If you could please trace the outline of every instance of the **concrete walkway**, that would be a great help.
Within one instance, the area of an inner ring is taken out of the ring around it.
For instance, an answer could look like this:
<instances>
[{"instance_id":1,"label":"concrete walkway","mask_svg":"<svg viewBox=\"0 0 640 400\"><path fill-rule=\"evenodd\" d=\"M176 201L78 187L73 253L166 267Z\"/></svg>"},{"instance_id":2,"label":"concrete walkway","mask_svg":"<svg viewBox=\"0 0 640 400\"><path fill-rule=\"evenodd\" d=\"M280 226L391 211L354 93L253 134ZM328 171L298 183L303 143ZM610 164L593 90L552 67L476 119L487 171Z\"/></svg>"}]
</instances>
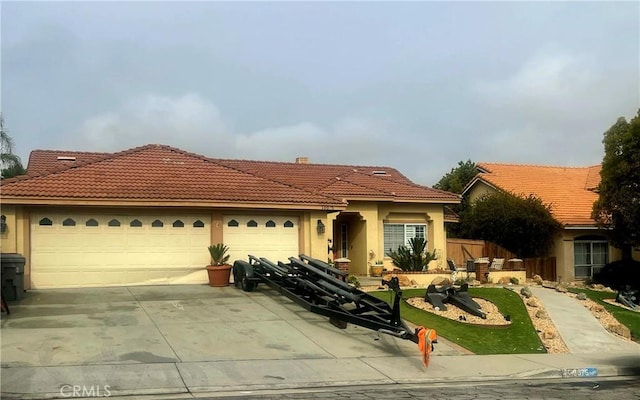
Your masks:
<instances>
[{"instance_id":1,"label":"concrete walkway","mask_svg":"<svg viewBox=\"0 0 640 400\"><path fill-rule=\"evenodd\" d=\"M277 293L262 286L252 293L246 293L232 287L216 288L200 285L182 285L29 291L20 304L12 304L10 316L1 315L1 398L68 398L75 387L97 395L109 391L110 396L181 394L197 397L231 392L404 383L449 383L453 381L476 382L510 379L562 378L576 376L640 375L640 355L636 345L616 347L598 339L602 351L557 355L536 354L480 356L464 354L443 340L437 345L428 368L423 368L416 344L350 325L346 330L338 330L323 317L310 313ZM550 297L538 296L549 310L554 309L554 301L571 314L578 312L551 291ZM585 336L584 330L565 330L566 340L580 342L573 335ZM569 319L560 311L559 318Z\"/></svg>"},{"instance_id":2,"label":"concrete walkway","mask_svg":"<svg viewBox=\"0 0 640 400\"><path fill-rule=\"evenodd\" d=\"M531 287L533 293L543 304L550 318L554 323L570 352L576 354L605 353L622 353L635 354L640 360L640 345L634 342L627 341L619 338L607 331L593 315L578 300L549 288L539 287Z\"/></svg>"}]
</instances>

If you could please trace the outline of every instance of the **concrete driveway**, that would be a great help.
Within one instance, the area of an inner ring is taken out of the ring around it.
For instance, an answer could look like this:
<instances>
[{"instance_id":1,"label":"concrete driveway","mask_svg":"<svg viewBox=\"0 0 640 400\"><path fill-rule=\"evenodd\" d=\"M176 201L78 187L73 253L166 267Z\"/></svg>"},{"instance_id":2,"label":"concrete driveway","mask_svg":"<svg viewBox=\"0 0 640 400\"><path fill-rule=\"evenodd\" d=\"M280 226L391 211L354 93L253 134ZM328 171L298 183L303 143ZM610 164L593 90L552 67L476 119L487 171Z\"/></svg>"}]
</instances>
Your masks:
<instances>
[{"instance_id":1,"label":"concrete driveway","mask_svg":"<svg viewBox=\"0 0 640 400\"><path fill-rule=\"evenodd\" d=\"M351 325L345 330L336 329L326 318L311 313L262 285L250 294L233 287L215 288L203 285L186 285L47 290L28 291L21 302L11 308L12 314L2 318L2 395L38 394L48 397L60 397L62 385L109 386L112 393L134 394L191 391L207 391L284 386L315 385L349 383L393 383L392 379L380 372L394 360L403 359L403 367L423 371L417 346L412 343ZM438 345L437 355L456 355L461 353L445 345Z\"/></svg>"}]
</instances>

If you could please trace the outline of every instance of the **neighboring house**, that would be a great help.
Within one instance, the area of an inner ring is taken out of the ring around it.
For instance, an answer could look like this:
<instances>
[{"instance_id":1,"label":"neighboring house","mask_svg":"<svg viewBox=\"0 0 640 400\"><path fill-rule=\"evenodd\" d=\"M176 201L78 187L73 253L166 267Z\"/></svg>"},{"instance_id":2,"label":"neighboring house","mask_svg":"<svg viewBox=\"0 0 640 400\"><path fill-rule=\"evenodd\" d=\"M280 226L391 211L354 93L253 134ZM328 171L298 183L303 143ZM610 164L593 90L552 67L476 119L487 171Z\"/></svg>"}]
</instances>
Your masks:
<instances>
[{"instance_id":1,"label":"neighboring house","mask_svg":"<svg viewBox=\"0 0 640 400\"><path fill-rule=\"evenodd\" d=\"M609 244L607 231L599 228L591 217L592 207L598 196L596 190L600 181L600 165L585 167L564 167L484 163L477 164L480 173L466 186L463 194L472 201L488 193L503 191L518 195L528 196L532 194L551 206L552 215L564 227L554 240L553 256L556 257L558 281L568 281L590 277L607 263L617 257L619 251Z\"/></svg>"},{"instance_id":2,"label":"neighboring house","mask_svg":"<svg viewBox=\"0 0 640 400\"><path fill-rule=\"evenodd\" d=\"M413 235L427 238L429 250L436 250L446 259L445 206L460 203L458 195L417 185L393 168L312 164L304 157L293 163L214 159L162 145L147 145L116 153L96 153L38 150L32 151L26 175L2 181L2 216L8 225L1 237L2 253L21 253L26 257L25 284L26 288L69 287L206 282L205 266L210 262L207 245L222 242L230 247L231 259L247 259L248 254L284 261L301 252L320 259L346 257L352 260L350 273L361 275L369 274L368 262L383 258L384 251L404 243Z\"/></svg>"}]
</instances>

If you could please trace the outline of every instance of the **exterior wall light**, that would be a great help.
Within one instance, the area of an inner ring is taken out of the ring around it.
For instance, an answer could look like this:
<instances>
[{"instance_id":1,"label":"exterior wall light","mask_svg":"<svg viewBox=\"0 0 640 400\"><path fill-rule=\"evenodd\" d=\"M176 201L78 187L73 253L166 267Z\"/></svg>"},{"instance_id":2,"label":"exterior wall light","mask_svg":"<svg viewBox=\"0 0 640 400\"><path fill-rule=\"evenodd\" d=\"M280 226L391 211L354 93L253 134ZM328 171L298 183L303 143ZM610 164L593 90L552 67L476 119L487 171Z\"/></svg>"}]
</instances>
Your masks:
<instances>
[{"instance_id":1,"label":"exterior wall light","mask_svg":"<svg viewBox=\"0 0 640 400\"><path fill-rule=\"evenodd\" d=\"M324 234L325 232L325 226L321 220L319 218L317 221L317 233L320 234Z\"/></svg>"}]
</instances>

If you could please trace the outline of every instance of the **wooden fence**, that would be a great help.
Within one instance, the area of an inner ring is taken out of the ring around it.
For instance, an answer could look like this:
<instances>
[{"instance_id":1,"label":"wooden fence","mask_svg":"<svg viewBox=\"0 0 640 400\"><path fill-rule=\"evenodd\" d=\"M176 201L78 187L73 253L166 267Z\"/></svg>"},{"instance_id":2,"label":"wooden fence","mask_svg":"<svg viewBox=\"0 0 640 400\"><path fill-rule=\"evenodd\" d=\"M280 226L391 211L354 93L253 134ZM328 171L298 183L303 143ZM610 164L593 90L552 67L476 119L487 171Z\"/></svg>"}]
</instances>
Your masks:
<instances>
[{"instance_id":1,"label":"wooden fence","mask_svg":"<svg viewBox=\"0 0 640 400\"><path fill-rule=\"evenodd\" d=\"M518 257L515 254L510 252L494 243L481 240L477 240L453 238L447 239L447 257L452 259L457 266L465 266L467 260L483 257L488 257L490 260L494 258L504 258L507 260ZM531 278L535 275L539 275L545 280L554 281L557 279L556 270L556 257L539 257L537 258L527 258L523 259L523 267L526 271L527 278Z\"/></svg>"},{"instance_id":2,"label":"wooden fence","mask_svg":"<svg viewBox=\"0 0 640 400\"><path fill-rule=\"evenodd\" d=\"M465 265L466 260L478 258L484 256L485 241L481 240L471 240L467 239L447 238L447 257L453 259L457 266Z\"/></svg>"}]
</instances>

